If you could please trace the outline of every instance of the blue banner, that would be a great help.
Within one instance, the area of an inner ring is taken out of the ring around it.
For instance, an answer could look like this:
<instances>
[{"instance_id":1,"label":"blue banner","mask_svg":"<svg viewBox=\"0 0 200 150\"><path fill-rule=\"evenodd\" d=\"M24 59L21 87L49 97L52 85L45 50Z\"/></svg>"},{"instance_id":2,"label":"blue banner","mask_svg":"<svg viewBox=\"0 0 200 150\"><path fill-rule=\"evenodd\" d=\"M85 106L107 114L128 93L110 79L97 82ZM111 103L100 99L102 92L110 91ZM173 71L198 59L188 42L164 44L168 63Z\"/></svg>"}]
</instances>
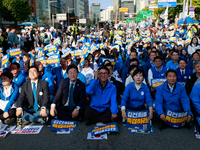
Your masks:
<instances>
[{"instance_id":1,"label":"blue banner","mask_svg":"<svg viewBox=\"0 0 200 150\"><path fill-rule=\"evenodd\" d=\"M47 60L47 64L51 65L53 67L59 67L60 65L60 55L58 54L54 55L51 55Z\"/></svg>"},{"instance_id":2,"label":"blue banner","mask_svg":"<svg viewBox=\"0 0 200 150\"><path fill-rule=\"evenodd\" d=\"M166 124L174 128L179 128L185 125L186 125L188 117L188 111L184 112L175 112L170 110L166 110L165 116L167 121Z\"/></svg>"},{"instance_id":3,"label":"blue banner","mask_svg":"<svg viewBox=\"0 0 200 150\"><path fill-rule=\"evenodd\" d=\"M140 111L136 111L128 110L127 108L127 120L126 125L127 129L132 128L138 130L142 130L146 132L146 131L150 131L151 127L150 128L150 123L148 119L149 115L149 111L147 110Z\"/></svg>"},{"instance_id":4,"label":"blue banner","mask_svg":"<svg viewBox=\"0 0 200 150\"><path fill-rule=\"evenodd\" d=\"M54 120L51 121L51 125L50 130L57 131L73 131L77 130L77 122L75 121L66 121L54 119Z\"/></svg>"},{"instance_id":5,"label":"blue banner","mask_svg":"<svg viewBox=\"0 0 200 150\"><path fill-rule=\"evenodd\" d=\"M105 125L96 127L92 127L91 130L91 134L92 136L97 135L102 133L111 132L119 132L116 122L112 122L114 123L109 123Z\"/></svg>"},{"instance_id":6,"label":"blue banner","mask_svg":"<svg viewBox=\"0 0 200 150\"><path fill-rule=\"evenodd\" d=\"M162 78L160 79L152 79L151 82L151 87L155 90L156 90L158 86L162 85L166 80L167 79Z\"/></svg>"},{"instance_id":7,"label":"blue banner","mask_svg":"<svg viewBox=\"0 0 200 150\"><path fill-rule=\"evenodd\" d=\"M177 5L177 0L169 0L171 1L167 0L159 0L157 1L158 7L168 7L166 6L171 7L176 7Z\"/></svg>"},{"instance_id":8,"label":"blue banner","mask_svg":"<svg viewBox=\"0 0 200 150\"><path fill-rule=\"evenodd\" d=\"M15 58L16 56L20 56L21 57L22 56L22 52L20 48L13 48L15 49L10 49L8 50L11 58Z\"/></svg>"}]
</instances>

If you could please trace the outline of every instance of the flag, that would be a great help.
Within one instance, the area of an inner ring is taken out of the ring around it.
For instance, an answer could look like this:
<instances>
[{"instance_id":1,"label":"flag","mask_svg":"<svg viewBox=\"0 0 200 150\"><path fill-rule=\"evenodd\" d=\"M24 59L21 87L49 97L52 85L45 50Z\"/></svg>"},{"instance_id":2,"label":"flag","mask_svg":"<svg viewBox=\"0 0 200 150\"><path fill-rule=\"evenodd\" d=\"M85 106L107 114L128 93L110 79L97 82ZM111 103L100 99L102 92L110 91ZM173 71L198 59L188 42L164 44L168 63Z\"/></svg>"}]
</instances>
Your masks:
<instances>
[{"instance_id":1,"label":"flag","mask_svg":"<svg viewBox=\"0 0 200 150\"><path fill-rule=\"evenodd\" d=\"M4 69L8 67L9 59L9 54L7 54L3 56L1 64L1 68Z\"/></svg>"},{"instance_id":2,"label":"flag","mask_svg":"<svg viewBox=\"0 0 200 150\"><path fill-rule=\"evenodd\" d=\"M168 24L168 5L164 14L164 24Z\"/></svg>"},{"instance_id":3,"label":"flag","mask_svg":"<svg viewBox=\"0 0 200 150\"><path fill-rule=\"evenodd\" d=\"M187 18L188 14L188 0L187 0L184 12L183 17L184 19Z\"/></svg>"},{"instance_id":4,"label":"flag","mask_svg":"<svg viewBox=\"0 0 200 150\"><path fill-rule=\"evenodd\" d=\"M176 14L175 21L175 26L174 30L176 30L178 27L178 19Z\"/></svg>"},{"instance_id":5,"label":"flag","mask_svg":"<svg viewBox=\"0 0 200 150\"><path fill-rule=\"evenodd\" d=\"M53 44L57 46L61 44L60 38L59 37L55 39L54 38Z\"/></svg>"}]
</instances>

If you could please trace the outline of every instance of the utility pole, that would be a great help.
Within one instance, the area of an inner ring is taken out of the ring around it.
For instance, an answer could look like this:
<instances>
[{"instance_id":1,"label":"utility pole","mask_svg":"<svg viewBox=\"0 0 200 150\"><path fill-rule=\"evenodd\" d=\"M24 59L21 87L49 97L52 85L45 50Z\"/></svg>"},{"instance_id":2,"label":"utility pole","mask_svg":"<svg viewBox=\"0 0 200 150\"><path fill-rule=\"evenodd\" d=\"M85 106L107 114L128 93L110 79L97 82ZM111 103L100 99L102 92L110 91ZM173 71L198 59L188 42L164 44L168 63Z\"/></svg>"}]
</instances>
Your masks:
<instances>
[{"instance_id":1,"label":"utility pole","mask_svg":"<svg viewBox=\"0 0 200 150\"><path fill-rule=\"evenodd\" d=\"M190 8L192 5L192 0L190 0Z\"/></svg>"}]
</instances>

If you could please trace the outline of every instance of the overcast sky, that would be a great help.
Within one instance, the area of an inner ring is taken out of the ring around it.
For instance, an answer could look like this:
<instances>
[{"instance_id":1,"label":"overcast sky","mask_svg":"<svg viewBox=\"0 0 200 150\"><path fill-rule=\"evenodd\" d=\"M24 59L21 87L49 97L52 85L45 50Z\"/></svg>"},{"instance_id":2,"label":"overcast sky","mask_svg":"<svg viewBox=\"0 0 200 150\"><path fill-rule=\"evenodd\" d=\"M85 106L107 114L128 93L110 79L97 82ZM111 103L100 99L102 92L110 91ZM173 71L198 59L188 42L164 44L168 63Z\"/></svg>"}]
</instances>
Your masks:
<instances>
[{"instance_id":1,"label":"overcast sky","mask_svg":"<svg viewBox=\"0 0 200 150\"><path fill-rule=\"evenodd\" d=\"M89 6L90 8L90 4L93 3L100 3L100 8L102 9L106 9L107 6L113 6L113 0L89 0Z\"/></svg>"}]
</instances>

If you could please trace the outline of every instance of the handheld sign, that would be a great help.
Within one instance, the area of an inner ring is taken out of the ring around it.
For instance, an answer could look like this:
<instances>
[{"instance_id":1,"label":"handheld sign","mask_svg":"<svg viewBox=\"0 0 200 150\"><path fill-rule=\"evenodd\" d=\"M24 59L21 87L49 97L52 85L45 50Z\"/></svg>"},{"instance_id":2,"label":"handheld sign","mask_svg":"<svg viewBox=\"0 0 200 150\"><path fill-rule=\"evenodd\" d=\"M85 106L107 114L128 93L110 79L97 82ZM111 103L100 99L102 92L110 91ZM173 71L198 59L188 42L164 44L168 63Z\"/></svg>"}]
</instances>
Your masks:
<instances>
[{"instance_id":1,"label":"handheld sign","mask_svg":"<svg viewBox=\"0 0 200 150\"><path fill-rule=\"evenodd\" d=\"M114 123L109 123L105 125L96 127L92 127L91 130L91 134L92 136L104 133L109 132L119 132L116 122L112 122Z\"/></svg>"},{"instance_id":2,"label":"handheld sign","mask_svg":"<svg viewBox=\"0 0 200 150\"><path fill-rule=\"evenodd\" d=\"M56 54L57 55L51 55L47 60L47 64L51 65L53 67L59 67L60 65L60 55Z\"/></svg>"},{"instance_id":3,"label":"handheld sign","mask_svg":"<svg viewBox=\"0 0 200 150\"><path fill-rule=\"evenodd\" d=\"M150 128L151 130L149 119L148 121L149 114L148 110L139 111L135 111L129 110L127 108L127 120L126 125L127 129L131 128L142 131L150 131Z\"/></svg>"},{"instance_id":4,"label":"handheld sign","mask_svg":"<svg viewBox=\"0 0 200 150\"><path fill-rule=\"evenodd\" d=\"M9 54L5 55L4 55L2 59L1 68L4 69L8 67L9 59Z\"/></svg>"},{"instance_id":5,"label":"handheld sign","mask_svg":"<svg viewBox=\"0 0 200 150\"><path fill-rule=\"evenodd\" d=\"M167 122L165 123L174 128L179 128L183 126L187 123L188 115L188 111L184 112L175 112L170 110L166 110L166 114L165 114Z\"/></svg>"},{"instance_id":6,"label":"handheld sign","mask_svg":"<svg viewBox=\"0 0 200 150\"><path fill-rule=\"evenodd\" d=\"M52 119L50 130L57 131L73 131L77 130L77 122L75 121L66 121L54 119L53 121Z\"/></svg>"},{"instance_id":7,"label":"handheld sign","mask_svg":"<svg viewBox=\"0 0 200 150\"><path fill-rule=\"evenodd\" d=\"M153 79L151 80L151 84L153 89L156 90L157 87L163 84L166 80L167 79L162 78L164 79Z\"/></svg>"},{"instance_id":8,"label":"handheld sign","mask_svg":"<svg viewBox=\"0 0 200 150\"><path fill-rule=\"evenodd\" d=\"M20 48L13 48L15 49L10 49L8 50L11 58L13 58L17 56L22 56L22 52Z\"/></svg>"}]
</instances>

